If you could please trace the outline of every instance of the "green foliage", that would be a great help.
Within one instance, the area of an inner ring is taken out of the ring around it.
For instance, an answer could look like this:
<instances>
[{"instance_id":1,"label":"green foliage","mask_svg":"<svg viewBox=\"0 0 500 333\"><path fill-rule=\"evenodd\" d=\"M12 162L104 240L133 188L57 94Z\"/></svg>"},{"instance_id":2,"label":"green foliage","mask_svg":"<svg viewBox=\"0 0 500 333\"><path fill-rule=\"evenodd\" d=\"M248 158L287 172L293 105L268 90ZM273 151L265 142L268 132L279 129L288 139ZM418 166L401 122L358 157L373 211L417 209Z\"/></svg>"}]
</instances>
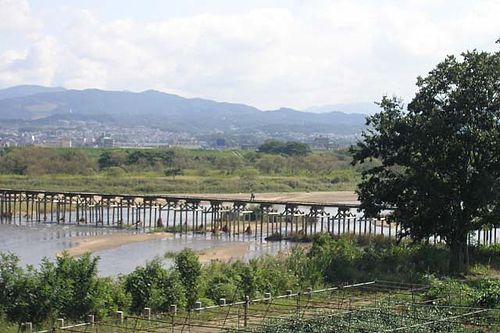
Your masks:
<instances>
[{"instance_id":1,"label":"green foliage","mask_svg":"<svg viewBox=\"0 0 500 333\"><path fill-rule=\"evenodd\" d=\"M231 175L235 173L235 172L244 166L244 161L240 155L236 154L230 154L232 155L222 156L217 158L214 163L218 170L219 170L226 173L224 174Z\"/></svg>"},{"instance_id":2,"label":"green foliage","mask_svg":"<svg viewBox=\"0 0 500 333\"><path fill-rule=\"evenodd\" d=\"M175 258L175 267L179 274L180 279L185 289L187 304L189 307L193 307L199 296L199 285L201 273L201 265L198 259L197 255L192 249L186 248L178 254Z\"/></svg>"},{"instance_id":3,"label":"green foliage","mask_svg":"<svg viewBox=\"0 0 500 333\"><path fill-rule=\"evenodd\" d=\"M354 164L378 159L380 163L362 171L362 179L358 191L363 210L370 216L376 215L386 207L395 207L393 216L403 226L402 230L417 241L435 235L441 236L452 249L449 265L454 272L461 272L467 269L467 235L471 231L498 220L500 216L500 146L497 141L500 136L500 97L498 90L500 79L500 52L492 53L472 51L463 53L461 59L450 55L424 78L418 78L417 84L419 91L406 109L398 99L384 97L380 104L382 111L368 118L369 129L363 134L363 139L354 150Z\"/></svg>"},{"instance_id":4,"label":"green foliage","mask_svg":"<svg viewBox=\"0 0 500 333\"><path fill-rule=\"evenodd\" d=\"M336 313L325 312L323 316L316 316L313 318L309 318L298 315L291 315L287 318L273 319L266 320L260 327L253 328L248 332L261 333L321 333L325 332L338 333L383 332L390 332L396 330L401 327L412 327L412 332L425 333L449 333L466 332L466 326L459 323L450 321L446 322L439 322L440 319L446 316L452 316L460 313L451 313L438 309L429 307L420 309L404 309L397 310L389 308L387 309L365 309L362 311L348 311ZM435 323L422 325L424 322L436 321Z\"/></svg>"},{"instance_id":5,"label":"green foliage","mask_svg":"<svg viewBox=\"0 0 500 333\"><path fill-rule=\"evenodd\" d=\"M131 295L131 303L130 308L133 313L141 313L145 307L150 307L153 311L163 312L167 311L171 304L177 304L180 308L186 305L185 291L181 278L177 272L168 270L163 268L159 259L154 259L143 266L137 267L134 271L126 276L124 283L125 291Z\"/></svg>"},{"instance_id":6,"label":"green foliage","mask_svg":"<svg viewBox=\"0 0 500 333\"><path fill-rule=\"evenodd\" d=\"M0 173L6 173L22 175L63 174L70 174L87 175L92 174L95 170L95 163L87 154L80 150L60 150L47 148L31 147L24 147L7 150L4 154L0 155Z\"/></svg>"},{"instance_id":7,"label":"green foliage","mask_svg":"<svg viewBox=\"0 0 500 333\"><path fill-rule=\"evenodd\" d=\"M308 155L311 151L310 147L307 144L298 142L288 141L290 142L285 142L277 140L269 140L263 144L258 147L258 151L262 153L272 154L293 155Z\"/></svg>"},{"instance_id":8,"label":"green foliage","mask_svg":"<svg viewBox=\"0 0 500 333\"><path fill-rule=\"evenodd\" d=\"M476 305L483 307L495 307L500 308L500 280L496 279L485 279L479 281L476 286L477 291Z\"/></svg>"},{"instance_id":9,"label":"green foliage","mask_svg":"<svg viewBox=\"0 0 500 333\"><path fill-rule=\"evenodd\" d=\"M113 178L117 177L121 177L125 175L126 171L122 168L117 166L113 166L105 169L105 172L106 176L113 177Z\"/></svg>"},{"instance_id":10,"label":"green foliage","mask_svg":"<svg viewBox=\"0 0 500 333\"><path fill-rule=\"evenodd\" d=\"M0 150L0 180L4 187L12 188L102 192L119 193L210 192L247 192L250 185L255 192L284 191L311 191L352 190L359 178L359 171L349 165L346 152L317 152L305 155L277 155L257 153L252 151L216 151L172 149L81 149L77 148L63 149L32 147Z\"/></svg>"},{"instance_id":11,"label":"green foliage","mask_svg":"<svg viewBox=\"0 0 500 333\"><path fill-rule=\"evenodd\" d=\"M378 279L425 283L431 285L426 294L426 299L443 305L455 305L498 308L500 304L500 280L491 278L466 280L447 278L449 249L425 244L396 243L381 237L358 237L350 236L336 237L326 234L317 234L310 247L296 246L285 254L263 256L246 262L214 262L202 266L193 250L186 249L174 256L175 267L166 269L158 258L126 275L115 278L98 278L96 267L98 259L86 255L76 260L65 255L52 262L44 259L38 269L30 266L23 269L18 266L19 259L11 254L0 253L0 323L2 317L13 323L31 321L35 323L50 322L59 317L79 322L88 314L95 314L102 319L118 309L140 314L146 306L156 312L166 312L173 303L180 308L190 308L199 300L205 305L217 304L220 298L225 298L227 302L241 301L245 295L258 298L268 291L273 295L284 294L286 290L303 291L310 287L315 288L340 284ZM379 313L372 316L358 318L372 321L382 329L391 328ZM497 247L485 247L474 251L474 258L482 260L479 254L483 252L496 255ZM319 332L330 324L324 323L317 325L310 323L303 327L315 327Z\"/></svg>"},{"instance_id":12,"label":"green foliage","mask_svg":"<svg viewBox=\"0 0 500 333\"><path fill-rule=\"evenodd\" d=\"M57 258L54 268L50 263L43 266L41 272L46 280L49 281L54 278L55 295L59 309L58 314L63 317L73 320L83 319L87 315L92 314L96 314L102 304L108 295L107 290L101 287L101 281L97 277L97 269L98 257L91 258L89 253L77 259L72 259L67 253L62 256Z\"/></svg>"},{"instance_id":13,"label":"green foliage","mask_svg":"<svg viewBox=\"0 0 500 333\"><path fill-rule=\"evenodd\" d=\"M500 280L490 278L468 281L461 281L448 278L442 279L438 279L433 276L428 276L428 282L430 287L426 294L427 299L432 300L437 303L447 305L453 305L473 307L500 308Z\"/></svg>"},{"instance_id":14,"label":"green foliage","mask_svg":"<svg viewBox=\"0 0 500 333\"><path fill-rule=\"evenodd\" d=\"M220 265L215 264L211 265L212 271L207 276L209 277L206 283L206 295L214 301L218 301L221 298L225 298L229 302L239 301L243 298L244 294L243 290L240 288L242 284L241 277L236 270L232 269L232 266Z\"/></svg>"},{"instance_id":15,"label":"green foliage","mask_svg":"<svg viewBox=\"0 0 500 333\"><path fill-rule=\"evenodd\" d=\"M107 314L108 305L114 304L113 296L110 292L110 284L97 277L97 266L98 258L92 258L87 254L78 259L74 259L66 255L58 258L55 264L44 258L38 270L30 266L23 270L17 266L18 259L12 255L1 254L0 261L0 280L4 287L1 295L0 306L10 321L15 322L31 321L37 323L47 320L54 320L56 316L62 317L72 320L81 320L89 314L95 314L100 317Z\"/></svg>"},{"instance_id":16,"label":"green foliage","mask_svg":"<svg viewBox=\"0 0 500 333\"><path fill-rule=\"evenodd\" d=\"M412 244L404 242L398 245L387 239L378 237L362 237L356 238L345 236L334 238L326 234L319 234L314 237L309 257L316 270L322 273L326 281L340 283L348 281L359 281L377 279L413 281L418 282L424 274L431 272L444 275L448 273L447 263L449 259L449 251L445 248L424 244Z\"/></svg>"},{"instance_id":17,"label":"green foliage","mask_svg":"<svg viewBox=\"0 0 500 333\"><path fill-rule=\"evenodd\" d=\"M475 302L474 301L476 297L474 289L462 282L450 278L440 279L430 276L428 280L430 287L426 294L426 298L440 304L467 306L473 306Z\"/></svg>"},{"instance_id":18,"label":"green foliage","mask_svg":"<svg viewBox=\"0 0 500 333\"><path fill-rule=\"evenodd\" d=\"M22 274L22 270L19 266L19 258L15 255L11 253L6 253L0 252L0 313L3 313L7 304L12 297L16 283Z\"/></svg>"},{"instance_id":19,"label":"green foliage","mask_svg":"<svg viewBox=\"0 0 500 333\"><path fill-rule=\"evenodd\" d=\"M183 174L183 172L181 168L176 167L174 168L169 168L164 171L165 176L171 176L174 180L175 178L175 177Z\"/></svg>"}]
</instances>

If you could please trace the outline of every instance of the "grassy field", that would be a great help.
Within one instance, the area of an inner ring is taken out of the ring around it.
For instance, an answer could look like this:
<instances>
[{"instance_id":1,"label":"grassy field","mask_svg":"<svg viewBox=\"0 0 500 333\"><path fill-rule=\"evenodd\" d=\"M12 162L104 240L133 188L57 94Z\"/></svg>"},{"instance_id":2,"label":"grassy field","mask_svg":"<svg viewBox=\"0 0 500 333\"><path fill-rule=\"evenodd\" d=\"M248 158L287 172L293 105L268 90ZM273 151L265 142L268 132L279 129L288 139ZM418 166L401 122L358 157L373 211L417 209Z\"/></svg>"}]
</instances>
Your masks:
<instances>
[{"instance_id":1,"label":"grassy field","mask_svg":"<svg viewBox=\"0 0 500 333\"><path fill-rule=\"evenodd\" d=\"M360 179L360 170L351 166L349 153L345 151L327 152L316 152L303 156L273 155L241 150L221 151L169 149L142 150L138 149L58 149L31 147L0 150L0 188L49 190L60 191L89 191L113 193L247 193L251 191L260 192L323 191L354 190Z\"/></svg>"}]
</instances>

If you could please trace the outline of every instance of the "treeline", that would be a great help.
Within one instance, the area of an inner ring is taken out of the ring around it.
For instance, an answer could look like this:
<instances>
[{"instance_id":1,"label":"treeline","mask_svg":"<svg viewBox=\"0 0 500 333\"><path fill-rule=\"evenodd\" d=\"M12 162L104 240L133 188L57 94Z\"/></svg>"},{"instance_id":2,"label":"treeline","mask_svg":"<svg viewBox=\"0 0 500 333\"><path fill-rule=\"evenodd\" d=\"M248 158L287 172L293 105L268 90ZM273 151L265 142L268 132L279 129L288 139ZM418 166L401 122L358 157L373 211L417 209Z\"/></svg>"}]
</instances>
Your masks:
<instances>
[{"instance_id":1,"label":"treeline","mask_svg":"<svg viewBox=\"0 0 500 333\"><path fill-rule=\"evenodd\" d=\"M86 175L94 173L97 167L95 159L86 150L70 149L55 149L35 147L25 147L21 148L16 148L0 150L0 173L6 174L25 175L62 174L75 174Z\"/></svg>"},{"instance_id":2,"label":"treeline","mask_svg":"<svg viewBox=\"0 0 500 333\"><path fill-rule=\"evenodd\" d=\"M351 157L347 151L325 152L310 153L310 149L305 145L297 143L281 143L273 141L265 144L256 151L235 150L230 151L188 150L178 148L164 149L61 149L34 147L12 148L0 150L0 173L18 175L52 175L56 174L89 175L100 173L108 173L113 176L128 174L152 173L161 176L174 176L183 174L195 176L240 175L278 175L287 176L302 175L306 176L329 175L335 170L344 169L348 170L353 169L350 165Z\"/></svg>"},{"instance_id":3,"label":"treeline","mask_svg":"<svg viewBox=\"0 0 500 333\"><path fill-rule=\"evenodd\" d=\"M285 142L277 140L269 140L263 144L258 147L258 151L264 153L272 154L289 155L301 155L303 156L311 153L311 148L306 144L298 142Z\"/></svg>"},{"instance_id":4,"label":"treeline","mask_svg":"<svg viewBox=\"0 0 500 333\"><path fill-rule=\"evenodd\" d=\"M223 297L229 302L242 300L245 295L257 297L269 291L274 295L283 294L287 290L302 290L350 282L366 281L375 279L430 283L431 287L427 295L429 299L441 298L443 302L456 302L467 306L500 307L500 281L492 279L476 279L466 282L444 277L448 274L446 269L449 253L447 249L428 245L403 243L396 245L383 238L334 238L317 234L309 251L301 247L294 248L288 256L266 256L254 259L247 263L239 262L228 263L216 262L202 266L193 250L186 249L175 256L173 268L165 268L158 258L128 274L115 278L102 278L97 275L98 258L93 258L88 255L75 259L68 256L58 257L54 263L44 259L38 268L31 267L21 268L17 257L11 254L0 254L0 323L3 318L12 323L30 322L48 324L61 317L74 321L84 320L90 313L101 319L119 309L131 313L139 313L147 306L155 312L166 312L172 303L183 309L192 308L196 301L201 301L203 305L214 305ZM500 246L484 248L473 248L471 259L474 264L481 264L484 270L487 264L499 268Z\"/></svg>"}]
</instances>

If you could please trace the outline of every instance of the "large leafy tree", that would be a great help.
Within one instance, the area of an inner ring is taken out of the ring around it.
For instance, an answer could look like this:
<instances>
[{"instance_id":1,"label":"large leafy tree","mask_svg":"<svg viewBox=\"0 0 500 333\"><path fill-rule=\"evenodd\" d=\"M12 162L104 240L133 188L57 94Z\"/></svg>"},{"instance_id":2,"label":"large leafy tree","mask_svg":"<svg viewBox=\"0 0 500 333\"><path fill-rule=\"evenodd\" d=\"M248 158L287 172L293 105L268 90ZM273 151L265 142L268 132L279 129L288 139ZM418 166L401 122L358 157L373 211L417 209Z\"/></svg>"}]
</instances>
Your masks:
<instances>
[{"instance_id":1,"label":"large leafy tree","mask_svg":"<svg viewBox=\"0 0 500 333\"><path fill-rule=\"evenodd\" d=\"M393 208L390 218L402 225L401 236L409 236L416 240L422 240L434 236L440 236L450 248L450 270L456 272L466 271L468 264L468 235L479 227L500 223L500 52L493 53L473 51L464 53L459 57L449 56L435 67L426 77L417 79L418 92L406 109L399 99L384 97L380 104L382 111L368 118L367 123L369 129L363 133L362 139L354 148L354 164L374 160L378 162L364 170L358 192L362 207L368 216L375 216L386 208Z\"/></svg>"}]
</instances>

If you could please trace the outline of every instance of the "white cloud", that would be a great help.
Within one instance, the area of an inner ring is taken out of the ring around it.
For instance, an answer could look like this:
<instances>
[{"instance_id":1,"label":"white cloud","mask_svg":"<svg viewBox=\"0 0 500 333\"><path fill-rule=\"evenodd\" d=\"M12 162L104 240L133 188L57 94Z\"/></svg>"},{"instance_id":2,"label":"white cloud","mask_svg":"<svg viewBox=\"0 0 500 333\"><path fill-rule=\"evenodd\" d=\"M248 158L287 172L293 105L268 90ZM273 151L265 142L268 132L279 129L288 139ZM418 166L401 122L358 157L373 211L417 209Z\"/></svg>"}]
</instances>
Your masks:
<instances>
[{"instance_id":1,"label":"white cloud","mask_svg":"<svg viewBox=\"0 0 500 333\"><path fill-rule=\"evenodd\" d=\"M40 22L31 17L29 5L27 1L19 0L0 0L0 32L4 33L7 32L29 32L39 27Z\"/></svg>"},{"instance_id":2,"label":"white cloud","mask_svg":"<svg viewBox=\"0 0 500 333\"><path fill-rule=\"evenodd\" d=\"M468 48L493 48L500 26L495 14L500 12L498 1L389 1L308 1L286 8L255 8L244 12L220 14L199 14L156 21L145 21L126 17L109 21L101 20L97 9L47 8L51 15L40 15L31 11L26 1L1 1L0 30L25 42L21 47L18 43L6 43L0 50L0 86L24 83L38 83L76 88L95 87L109 89L143 90L152 88L185 95L248 103L264 108L273 108L281 106L304 107L312 105L378 100L383 93L400 95L408 99L412 96L416 76L424 74L447 54L460 52ZM51 19L59 15L64 18L58 25Z\"/></svg>"}]
</instances>

